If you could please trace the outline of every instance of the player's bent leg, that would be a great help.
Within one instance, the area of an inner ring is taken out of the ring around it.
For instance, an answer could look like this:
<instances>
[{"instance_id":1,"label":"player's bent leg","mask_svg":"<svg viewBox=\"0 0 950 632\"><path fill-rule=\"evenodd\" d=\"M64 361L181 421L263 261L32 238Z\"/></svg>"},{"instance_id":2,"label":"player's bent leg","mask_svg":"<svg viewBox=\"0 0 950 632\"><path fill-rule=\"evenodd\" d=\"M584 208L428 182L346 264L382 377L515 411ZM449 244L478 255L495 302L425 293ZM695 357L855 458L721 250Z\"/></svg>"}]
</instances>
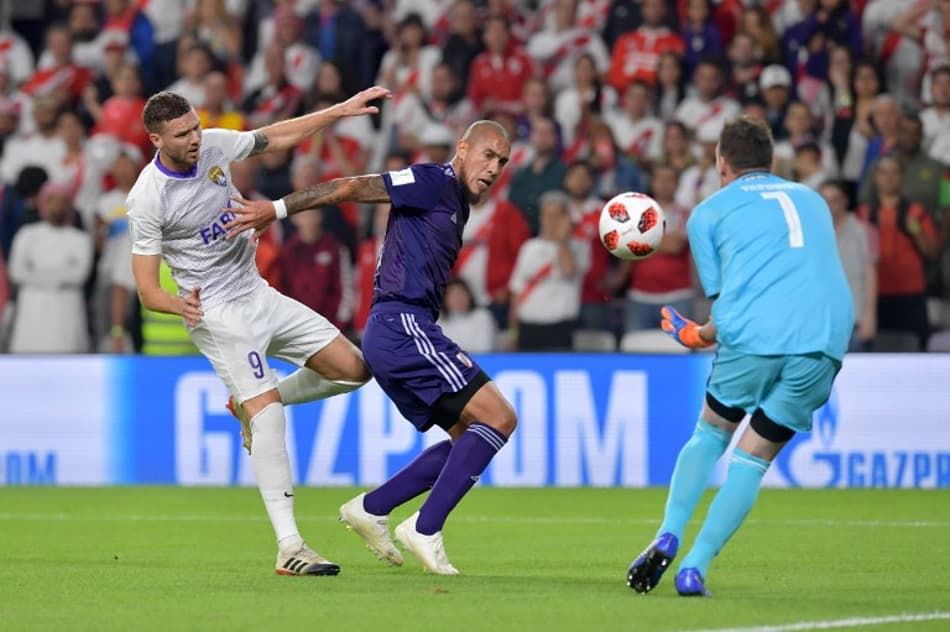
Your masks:
<instances>
[{"instance_id":1,"label":"player's bent leg","mask_svg":"<svg viewBox=\"0 0 950 632\"><path fill-rule=\"evenodd\" d=\"M741 408L727 406L707 392L702 412L692 436L679 453L672 476L662 523L654 539L647 547L630 565L627 572L627 586L640 593L647 593L656 586L676 556L687 523L707 486L713 468L726 449L738 424L745 417L745 411Z\"/></svg>"},{"instance_id":2,"label":"player's bent leg","mask_svg":"<svg viewBox=\"0 0 950 632\"><path fill-rule=\"evenodd\" d=\"M343 335L339 333L332 341L308 358L304 366L279 382L278 387L282 402L286 405L315 401L354 390L367 382L371 376L359 349Z\"/></svg>"},{"instance_id":3,"label":"player's bent leg","mask_svg":"<svg viewBox=\"0 0 950 632\"><path fill-rule=\"evenodd\" d=\"M339 566L327 560L308 547L299 533L294 516L294 497L290 464L285 441L285 419L283 407L276 389L271 389L242 403L248 417L254 448L251 454L252 464L263 501L274 529L278 544L276 573L287 575L337 575L340 570Z\"/></svg>"},{"instance_id":4,"label":"player's bent leg","mask_svg":"<svg viewBox=\"0 0 950 632\"><path fill-rule=\"evenodd\" d=\"M677 590L682 596L706 596L705 579L711 562L741 525L756 501L762 479L775 456L794 434L791 429L771 419L759 408L753 415L749 427L742 435L732 456L725 483L716 495L694 545L682 561L676 580Z\"/></svg>"}]
</instances>

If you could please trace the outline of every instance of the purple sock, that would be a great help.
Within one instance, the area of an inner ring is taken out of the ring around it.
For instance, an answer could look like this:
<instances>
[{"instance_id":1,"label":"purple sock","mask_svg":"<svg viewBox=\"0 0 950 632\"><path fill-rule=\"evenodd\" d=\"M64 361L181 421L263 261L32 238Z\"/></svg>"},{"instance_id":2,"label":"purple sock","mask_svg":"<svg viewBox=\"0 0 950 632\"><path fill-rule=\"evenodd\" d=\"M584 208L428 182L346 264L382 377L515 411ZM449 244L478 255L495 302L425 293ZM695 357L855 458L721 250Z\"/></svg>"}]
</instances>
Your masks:
<instances>
[{"instance_id":1,"label":"purple sock","mask_svg":"<svg viewBox=\"0 0 950 632\"><path fill-rule=\"evenodd\" d=\"M416 526L418 532L428 536L441 530L448 515L475 483L495 455L506 443L507 438L492 427L481 423L472 423L453 446L445 465L432 488L432 492L421 507Z\"/></svg>"},{"instance_id":2,"label":"purple sock","mask_svg":"<svg viewBox=\"0 0 950 632\"><path fill-rule=\"evenodd\" d=\"M364 509L371 514L382 516L387 515L396 507L408 501L431 488L437 479L444 466L452 448L451 440L445 440L428 448L402 469L381 485L364 496Z\"/></svg>"}]
</instances>

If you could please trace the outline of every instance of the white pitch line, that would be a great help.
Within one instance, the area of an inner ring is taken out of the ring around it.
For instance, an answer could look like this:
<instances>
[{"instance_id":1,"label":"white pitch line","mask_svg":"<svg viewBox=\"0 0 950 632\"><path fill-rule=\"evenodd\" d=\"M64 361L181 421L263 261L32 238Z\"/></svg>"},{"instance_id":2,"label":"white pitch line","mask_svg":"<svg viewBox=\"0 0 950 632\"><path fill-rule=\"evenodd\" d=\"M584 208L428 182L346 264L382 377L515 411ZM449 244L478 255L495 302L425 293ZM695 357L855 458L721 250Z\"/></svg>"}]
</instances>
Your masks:
<instances>
[{"instance_id":1,"label":"white pitch line","mask_svg":"<svg viewBox=\"0 0 950 632\"><path fill-rule=\"evenodd\" d=\"M764 626L746 627L714 628L689 631L692 632L792 632L806 630L818 630L848 628L899 623L911 623L941 620L950 620L950 612L933 612L929 613L905 614L888 616L853 618L833 620L802 622Z\"/></svg>"},{"instance_id":2,"label":"white pitch line","mask_svg":"<svg viewBox=\"0 0 950 632\"><path fill-rule=\"evenodd\" d=\"M258 522L265 514L244 515L190 514L90 514L1 512L0 521L48 522L73 521L121 522ZM451 521L460 523L584 525L595 524L642 525L658 526L659 520L648 519L557 517L456 516ZM768 519L749 519L747 524L799 526L841 527L950 528L950 522L940 521L892 521L870 520L800 519L775 520ZM298 520L313 521L337 521L338 515L298 515Z\"/></svg>"}]
</instances>

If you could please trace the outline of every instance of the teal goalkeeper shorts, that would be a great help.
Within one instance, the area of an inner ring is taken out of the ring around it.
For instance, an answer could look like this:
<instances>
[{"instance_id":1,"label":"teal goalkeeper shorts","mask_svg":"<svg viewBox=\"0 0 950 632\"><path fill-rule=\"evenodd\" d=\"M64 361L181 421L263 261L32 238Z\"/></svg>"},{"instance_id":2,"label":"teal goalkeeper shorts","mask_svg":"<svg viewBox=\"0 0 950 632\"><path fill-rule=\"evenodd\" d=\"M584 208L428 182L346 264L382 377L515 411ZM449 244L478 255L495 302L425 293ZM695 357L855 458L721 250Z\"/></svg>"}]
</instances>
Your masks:
<instances>
[{"instance_id":1,"label":"teal goalkeeper shorts","mask_svg":"<svg viewBox=\"0 0 950 632\"><path fill-rule=\"evenodd\" d=\"M717 351L707 386L709 393L724 405L741 408L750 414L759 408L773 421L797 432L809 432L812 426L812 413L823 405L829 398L834 378L841 366L840 362L821 353L768 356L746 354L721 346Z\"/></svg>"}]
</instances>

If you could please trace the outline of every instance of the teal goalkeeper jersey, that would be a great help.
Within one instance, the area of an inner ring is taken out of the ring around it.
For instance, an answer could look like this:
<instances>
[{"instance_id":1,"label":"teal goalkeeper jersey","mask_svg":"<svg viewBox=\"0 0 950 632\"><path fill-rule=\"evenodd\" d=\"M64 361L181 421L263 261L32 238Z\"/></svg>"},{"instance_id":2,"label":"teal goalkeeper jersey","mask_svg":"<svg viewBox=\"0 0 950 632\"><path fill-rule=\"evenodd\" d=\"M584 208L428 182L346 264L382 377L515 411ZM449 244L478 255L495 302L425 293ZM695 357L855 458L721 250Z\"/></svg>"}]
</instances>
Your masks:
<instances>
[{"instance_id":1,"label":"teal goalkeeper jersey","mask_svg":"<svg viewBox=\"0 0 950 632\"><path fill-rule=\"evenodd\" d=\"M835 234L829 209L821 196L810 188L764 172L745 174L710 196L695 208L688 221L687 229L691 251L706 295L715 299L712 312L720 344L744 353L760 355L792 355L820 352L841 361L847 348L854 324L853 302L837 249Z\"/></svg>"}]
</instances>

